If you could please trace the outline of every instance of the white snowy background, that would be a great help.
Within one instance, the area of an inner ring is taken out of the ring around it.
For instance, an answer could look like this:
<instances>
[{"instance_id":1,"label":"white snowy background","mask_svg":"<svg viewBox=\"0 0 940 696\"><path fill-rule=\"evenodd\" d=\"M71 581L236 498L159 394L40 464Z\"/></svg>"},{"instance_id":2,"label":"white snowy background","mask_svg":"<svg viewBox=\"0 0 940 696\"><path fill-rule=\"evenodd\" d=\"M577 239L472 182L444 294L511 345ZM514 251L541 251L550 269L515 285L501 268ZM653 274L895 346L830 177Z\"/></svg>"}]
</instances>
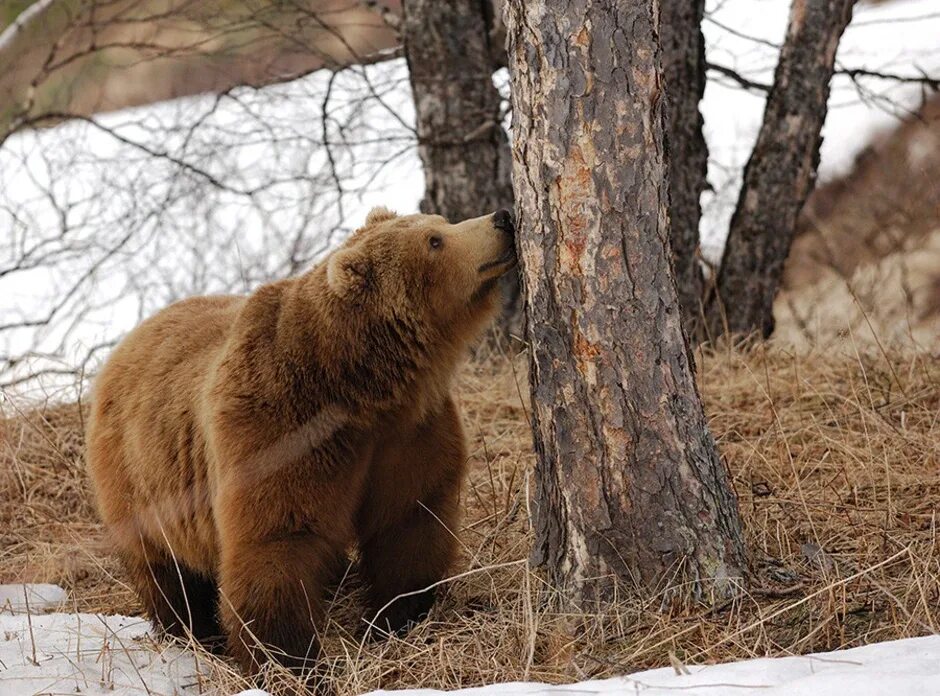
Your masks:
<instances>
[{"instance_id":1,"label":"white snowy background","mask_svg":"<svg viewBox=\"0 0 940 696\"><path fill-rule=\"evenodd\" d=\"M249 291L265 280L301 271L356 227L372 205L383 204L405 213L415 211L424 185L414 144L413 109L403 60L331 75L323 72L286 84L178 100L12 136L0 150L0 359L28 354L30 359L0 370L0 388L37 368L70 374L58 384L73 385L75 364L90 372L120 335L157 309L188 294ZM862 68L901 75L940 74L940 6L936 0L899 0L875 5L859 4L836 58L839 68ZM702 107L710 153L709 178L713 190L703 196L702 244L708 256L718 257L735 202L741 173L759 128L764 97L712 72ZM820 177L824 180L847 170L872 137L910 114L922 97L921 86L874 78L835 76L821 155ZM770 84L790 5L784 0L709 0L704 28L708 61L733 69L754 82ZM504 70L496 79L505 93L507 77Z\"/></svg>"},{"instance_id":2,"label":"white snowy background","mask_svg":"<svg viewBox=\"0 0 940 696\"><path fill-rule=\"evenodd\" d=\"M100 116L94 120L13 136L0 150L0 236L12 256L0 259L0 358L33 350L31 366L67 369L91 355L90 368L112 341L142 317L178 297L201 292L250 290L264 279L305 268L357 225L372 205L383 204L404 212L415 211L424 185L411 131L413 116L404 64L399 61L331 76L320 73L286 85L188 99ZM0 696L40 693L180 694L205 692L194 656L155 642L142 618L73 614L60 587L0 587ZM940 637L930 636L811 656L768 659L678 670L671 667L603 681L561 686L507 684L466 691L487 696L511 694L602 693L713 695L940 694ZM940 74L940 4L935 0L911 0L858 7L838 53L838 65L907 75ZM764 98L713 74L702 106L711 156L701 235L714 254L721 246L744 164L759 127ZM819 171L823 180L844 171L875 134L891 127L920 101L919 87L863 78L864 93L846 76L835 77ZM711 0L705 25L709 61L731 67L755 82L770 83L790 4L784 0ZM7 263L24 258L48 261L40 267L9 270Z\"/></svg>"}]
</instances>

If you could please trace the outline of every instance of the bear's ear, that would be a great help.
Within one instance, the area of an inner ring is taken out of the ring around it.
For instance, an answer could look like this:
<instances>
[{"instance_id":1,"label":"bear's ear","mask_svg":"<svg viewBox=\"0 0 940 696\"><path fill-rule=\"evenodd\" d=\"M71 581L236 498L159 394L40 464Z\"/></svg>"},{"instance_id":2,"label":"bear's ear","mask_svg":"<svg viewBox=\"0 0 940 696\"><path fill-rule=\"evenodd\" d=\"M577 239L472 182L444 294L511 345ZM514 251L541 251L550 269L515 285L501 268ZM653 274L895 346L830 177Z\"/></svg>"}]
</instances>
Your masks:
<instances>
[{"instance_id":1,"label":"bear's ear","mask_svg":"<svg viewBox=\"0 0 940 696\"><path fill-rule=\"evenodd\" d=\"M339 296L346 297L353 295L360 295L368 292L374 283L374 277L372 264L365 251L361 247L353 246L338 249L329 258L327 264L327 281L330 288Z\"/></svg>"},{"instance_id":2,"label":"bear's ear","mask_svg":"<svg viewBox=\"0 0 940 696\"><path fill-rule=\"evenodd\" d=\"M389 220L398 217L397 213L394 212L383 206L379 206L372 209L367 216L365 223L368 226Z\"/></svg>"}]
</instances>

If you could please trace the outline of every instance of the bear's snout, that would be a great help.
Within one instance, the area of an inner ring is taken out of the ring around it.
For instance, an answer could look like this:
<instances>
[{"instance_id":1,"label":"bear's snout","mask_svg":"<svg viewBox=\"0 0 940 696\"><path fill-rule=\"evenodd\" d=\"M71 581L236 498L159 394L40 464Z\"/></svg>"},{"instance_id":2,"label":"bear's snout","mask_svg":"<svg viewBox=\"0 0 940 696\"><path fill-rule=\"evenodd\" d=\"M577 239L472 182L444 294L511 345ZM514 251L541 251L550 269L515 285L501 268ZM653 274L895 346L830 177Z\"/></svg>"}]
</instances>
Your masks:
<instances>
[{"instance_id":1,"label":"bear's snout","mask_svg":"<svg viewBox=\"0 0 940 696\"><path fill-rule=\"evenodd\" d=\"M495 228L505 232L511 237L515 235L515 227L512 212L502 209L495 212L492 217L492 223Z\"/></svg>"}]
</instances>

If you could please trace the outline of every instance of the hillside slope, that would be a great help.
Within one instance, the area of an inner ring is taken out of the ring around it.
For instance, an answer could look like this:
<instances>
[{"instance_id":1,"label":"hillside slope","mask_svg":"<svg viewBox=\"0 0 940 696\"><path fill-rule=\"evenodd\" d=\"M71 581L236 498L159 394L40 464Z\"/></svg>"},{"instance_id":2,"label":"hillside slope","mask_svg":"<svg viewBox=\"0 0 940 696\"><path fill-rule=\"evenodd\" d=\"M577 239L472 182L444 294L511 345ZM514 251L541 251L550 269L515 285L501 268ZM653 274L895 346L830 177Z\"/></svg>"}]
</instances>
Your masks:
<instances>
[{"instance_id":1,"label":"hillside slope","mask_svg":"<svg viewBox=\"0 0 940 696\"><path fill-rule=\"evenodd\" d=\"M804 209L786 266L781 293L775 305L778 340L803 345L838 342L850 336L865 342L916 343L929 350L937 350L940 337L940 116L940 94L897 127L874 140L847 175L817 187Z\"/></svg>"}]
</instances>

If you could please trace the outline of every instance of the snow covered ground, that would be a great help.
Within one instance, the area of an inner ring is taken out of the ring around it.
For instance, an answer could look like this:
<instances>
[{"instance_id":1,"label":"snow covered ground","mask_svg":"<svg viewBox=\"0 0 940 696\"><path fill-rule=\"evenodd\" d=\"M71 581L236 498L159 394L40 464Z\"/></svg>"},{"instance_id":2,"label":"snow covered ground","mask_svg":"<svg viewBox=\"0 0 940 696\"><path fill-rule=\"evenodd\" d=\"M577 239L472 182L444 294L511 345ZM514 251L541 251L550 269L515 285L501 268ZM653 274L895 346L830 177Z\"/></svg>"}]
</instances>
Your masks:
<instances>
[{"instance_id":1,"label":"snow covered ground","mask_svg":"<svg viewBox=\"0 0 940 696\"><path fill-rule=\"evenodd\" d=\"M64 604L67 599L67 594L60 586L49 584L31 584L27 585L0 585L0 612L20 613L31 612L37 612L57 607Z\"/></svg>"},{"instance_id":2,"label":"snow covered ground","mask_svg":"<svg viewBox=\"0 0 940 696\"><path fill-rule=\"evenodd\" d=\"M62 588L44 585L28 587L31 614L10 611L10 603L0 613L0 696L23 696L29 694L109 694L113 696L217 694L194 654L154 641L147 622L140 617L108 616L64 612L41 614L42 610L61 605L66 598ZM463 696L553 696L557 694L641 694L645 696L824 696L847 694L854 696L927 696L940 693L940 635L880 643L842 651L794 657L759 659L715 665L656 669L610 679L555 686L535 683L506 683L451 692ZM393 692L376 691L369 695L394 694L401 696L432 696L446 692L424 689ZM0 598L24 597L24 585L0 586ZM238 696L264 696L264 691L245 691Z\"/></svg>"},{"instance_id":3,"label":"snow covered ground","mask_svg":"<svg viewBox=\"0 0 940 696\"><path fill-rule=\"evenodd\" d=\"M140 617L106 616L76 613L54 613L46 615L0 614L0 696L25 696L29 694L112 694L116 696L199 693L196 663L192 656L154 641L149 633L150 623Z\"/></svg>"},{"instance_id":4,"label":"snow covered ground","mask_svg":"<svg viewBox=\"0 0 940 696\"><path fill-rule=\"evenodd\" d=\"M594 694L658 696L832 696L924 696L940 693L940 635L880 643L848 650L795 657L759 659L684 669L689 674L681 674L672 667L640 672L627 676L558 686L529 683L512 683L460 690L460 696L554 696L558 694ZM408 696L429 696L446 693L432 690L408 690ZM376 691L370 695L405 693Z\"/></svg>"}]
</instances>

